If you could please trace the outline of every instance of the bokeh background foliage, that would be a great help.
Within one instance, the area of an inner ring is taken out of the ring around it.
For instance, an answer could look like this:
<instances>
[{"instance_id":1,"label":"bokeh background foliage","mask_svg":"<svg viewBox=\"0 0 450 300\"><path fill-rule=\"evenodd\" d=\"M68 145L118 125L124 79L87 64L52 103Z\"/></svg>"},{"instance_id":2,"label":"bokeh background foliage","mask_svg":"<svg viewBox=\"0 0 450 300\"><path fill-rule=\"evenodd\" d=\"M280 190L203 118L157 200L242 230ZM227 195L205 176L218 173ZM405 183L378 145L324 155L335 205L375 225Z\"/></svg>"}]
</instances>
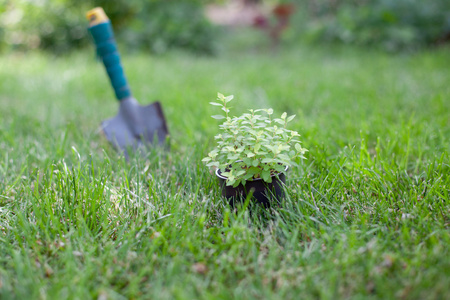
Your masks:
<instances>
[{"instance_id":1,"label":"bokeh background foliage","mask_svg":"<svg viewBox=\"0 0 450 300\"><path fill-rule=\"evenodd\" d=\"M351 44L365 45L391 51L407 50L448 42L450 35L450 1L444 0L423 1L419 0L295 0L300 10L303 14L298 21L306 38L315 41L339 42Z\"/></svg>"},{"instance_id":2,"label":"bokeh background foliage","mask_svg":"<svg viewBox=\"0 0 450 300\"><path fill-rule=\"evenodd\" d=\"M152 0L146 1L130 0L0 0L0 47L8 49L27 49L40 48L59 53L85 46L90 41L87 37L85 15L86 11L96 6L102 6L112 20L118 39L131 49L148 50L154 53L162 53L174 48L186 49L198 53L214 53L221 32L206 19L203 13L205 4L225 4L231 2L220 0ZM315 43L346 43L380 48L389 51L398 51L413 50L446 42L450 39L450 1L446 0L423 1L419 0L291 0L287 1L261 0L248 1L265 7L269 7L281 2L291 2L295 4L295 13L292 17L289 29L288 39L303 40Z\"/></svg>"},{"instance_id":3,"label":"bokeh background foliage","mask_svg":"<svg viewBox=\"0 0 450 300\"><path fill-rule=\"evenodd\" d=\"M5 36L1 40L1 46L16 49L29 49L40 48L59 53L85 46L89 41L87 30L86 12L93 7L100 6L104 8L112 22L118 39L125 39L132 44L128 46L137 50L148 50L158 53L176 47L203 53L213 53L214 27L205 19L200 1L194 0L178 0L174 1L154 0L147 1L129 0L119 0L115 1L103 0L0 0L0 9L3 13L0 17L0 35L3 31Z\"/></svg>"}]
</instances>

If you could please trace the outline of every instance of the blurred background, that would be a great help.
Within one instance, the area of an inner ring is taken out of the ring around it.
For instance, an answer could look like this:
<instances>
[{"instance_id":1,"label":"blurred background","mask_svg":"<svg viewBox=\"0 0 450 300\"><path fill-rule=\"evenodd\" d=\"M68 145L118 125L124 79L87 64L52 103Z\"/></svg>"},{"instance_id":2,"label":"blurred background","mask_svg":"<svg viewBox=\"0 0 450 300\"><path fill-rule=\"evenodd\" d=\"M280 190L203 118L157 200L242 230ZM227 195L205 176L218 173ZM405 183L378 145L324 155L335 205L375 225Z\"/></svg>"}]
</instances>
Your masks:
<instances>
[{"instance_id":1,"label":"blurred background","mask_svg":"<svg viewBox=\"0 0 450 300\"><path fill-rule=\"evenodd\" d=\"M218 0L214 1L188 0L23 0L0 0L0 51L7 51L41 49L59 54L85 47L90 42L86 28L87 24L85 17L86 11L96 6L102 6L112 21L118 40L129 50L149 51L158 54L174 49L182 49L201 54L213 55L219 52L225 37L245 29L249 39L252 34L272 48L300 41L307 43L341 43L380 48L388 52L412 51L426 47L433 47L450 41L450 0L296 0L286 1L264 0Z\"/></svg>"}]
</instances>

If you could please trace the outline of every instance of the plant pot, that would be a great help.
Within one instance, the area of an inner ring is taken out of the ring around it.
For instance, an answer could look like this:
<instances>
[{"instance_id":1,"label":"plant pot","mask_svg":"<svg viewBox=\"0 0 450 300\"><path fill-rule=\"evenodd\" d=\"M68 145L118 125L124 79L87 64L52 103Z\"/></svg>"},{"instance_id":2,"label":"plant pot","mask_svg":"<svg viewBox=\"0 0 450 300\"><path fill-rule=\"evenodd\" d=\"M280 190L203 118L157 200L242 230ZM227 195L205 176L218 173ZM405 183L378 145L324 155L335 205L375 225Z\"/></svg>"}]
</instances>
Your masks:
<instances>
[{"instance_id":1,"label":"plant pot","mask_svg":"<svg viewBox=\"0 0 450 300\"><path fill-rule=\"evenodd\" d=\"M228 199L230 205L234 206L235 203L243 202L249 194L253 191L252 197L255 203L261 204L268 208L273 202L280 204L285 197L283 187L285 185L286 179L285 172L289 169L286 165L284 172L272 175L272 182L268 183L260 178L249 181L247 181L245 185L239 184L237 187L227 186L226 181L227 177L221 175L220 169L216 169L216 175L219 179L220 185L222 189L222 195Z\"/></svg>"}]
</instances>

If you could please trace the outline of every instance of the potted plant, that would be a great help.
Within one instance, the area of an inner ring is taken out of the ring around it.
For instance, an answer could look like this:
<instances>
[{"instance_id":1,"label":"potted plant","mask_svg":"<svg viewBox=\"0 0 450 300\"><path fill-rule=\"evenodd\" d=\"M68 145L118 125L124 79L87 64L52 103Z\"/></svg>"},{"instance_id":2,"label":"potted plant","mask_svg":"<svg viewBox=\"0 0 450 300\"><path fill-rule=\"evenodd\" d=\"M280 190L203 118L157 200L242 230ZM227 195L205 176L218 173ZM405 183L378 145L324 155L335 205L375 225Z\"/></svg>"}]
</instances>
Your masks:
<instances>
[{"instance_id":1,"label":"potted plant","mask_svg":"<svg viewBox=\"0 0 450 300\"><path fill-rule=\"evenodd\" d=\"M286 128L296 115L288 116L285 111L280 118L274 118L272 109L252 109L240 116L231 117L229 103L233 99L233 95L228 96L218 93L217 101L209 104L220 107L224 113L220 115L213 115L213 119L224 119L224 123L218 126L222 132L214 137L218 145L202 160L209 167L216 168L215 172L222 185L222 193L232 204L239 198L244 198L251 193L257 203L269 205L272 195L279 202L283 197L283 186L285 182L285 174L289 167L296 165L296 161L304 158L304 154L307 150L301 146L298 132Z\"/></svg>"}]
</instances>

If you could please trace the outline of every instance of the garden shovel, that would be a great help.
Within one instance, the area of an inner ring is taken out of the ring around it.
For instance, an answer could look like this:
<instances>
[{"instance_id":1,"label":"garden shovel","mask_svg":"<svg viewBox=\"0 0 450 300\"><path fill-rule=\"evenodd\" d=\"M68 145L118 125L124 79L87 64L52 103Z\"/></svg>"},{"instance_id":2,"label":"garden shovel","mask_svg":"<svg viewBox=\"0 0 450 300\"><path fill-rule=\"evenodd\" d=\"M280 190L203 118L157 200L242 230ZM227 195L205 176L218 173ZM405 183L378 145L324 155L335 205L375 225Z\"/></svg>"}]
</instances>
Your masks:
<instances>
[{"instance_id":1,"label":"garden shovel","mask_svg":"<svg viewBox=\"0 0 450 300\"><path fill-rule=\"evenodd\" d=\"M114 89L116 97L120 103L118 114L114 117L103 121L101 127L108 140L118 149L124 152L125 156L128 157L128 149L136 150L141 145L157 142L159 144L165 143L168 131L161 105L158 101L146 106L141 106L132 95L125 76L110 20L108 18L102 8L98 7L91 10L86 14L89 21L89 30L95 43L97 55L102 59L111 83Z\"/></svg>"}]
</instances>

